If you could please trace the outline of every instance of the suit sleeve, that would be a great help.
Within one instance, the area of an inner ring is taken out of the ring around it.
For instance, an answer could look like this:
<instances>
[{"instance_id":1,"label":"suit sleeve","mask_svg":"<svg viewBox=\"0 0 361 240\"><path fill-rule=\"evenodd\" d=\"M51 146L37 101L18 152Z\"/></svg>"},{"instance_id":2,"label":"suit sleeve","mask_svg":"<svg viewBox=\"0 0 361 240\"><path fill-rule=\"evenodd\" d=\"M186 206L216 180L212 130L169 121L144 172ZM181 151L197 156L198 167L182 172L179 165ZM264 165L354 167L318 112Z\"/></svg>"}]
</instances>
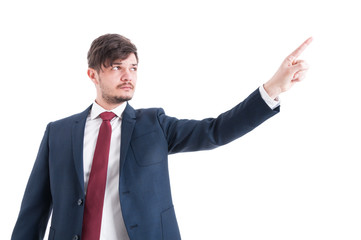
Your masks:
<instances>
[{"instance_id":1,"label":"suit sleeve","mask_svg":"<svg viewBox=\"0 0 361 240\"><path fill-rule=\"evenodd\" d=\"M49 170L48 163L49 149L48 142L50 123L46 129L44 136L41 143L37 157L30 176L27 185L23 198L18 218L13 231L11 239L14 240L34 240L43 239L48 221L51 213L52 201L50 189Z\"/></svg>"},{"instance_id":2,"label":"suit sleeve","mask_svg":"<svg viewBox=\"0 0 361 240\"><path fill-rule=\"evenodd\" d=\"M266 120L279 112L280 106L273 110L269 108L269 107L262 98L258 89L243 101L230 110L221 114L216 118L209 118L201 120L178 120L178 119L166 116L162 108L158 112L158 118L168 143L168 151L170 154L180 152L207 150L226 144L240 137L254 129Z\"/></svg>"}]
</instances>

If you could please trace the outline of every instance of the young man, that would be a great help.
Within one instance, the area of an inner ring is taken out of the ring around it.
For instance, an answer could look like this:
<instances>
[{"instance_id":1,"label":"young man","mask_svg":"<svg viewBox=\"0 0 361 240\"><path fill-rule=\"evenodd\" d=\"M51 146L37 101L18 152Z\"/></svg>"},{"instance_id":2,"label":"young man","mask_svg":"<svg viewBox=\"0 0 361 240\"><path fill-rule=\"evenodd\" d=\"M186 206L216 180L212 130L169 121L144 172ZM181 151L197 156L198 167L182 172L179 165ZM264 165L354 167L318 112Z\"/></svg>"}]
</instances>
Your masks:
<instances>
[{"instance_id":1,"label":"young man","mask_svg":"<svg viewBox=\"0 0 361 240\"><path fill-rule=\"evenodd\" d=\"M43 239L51 211L52 215L49 239L54 240L74 239L97 240L101 239L112 240L175 240L180 238L171 195L168 171L168 154L181 152L211 149L228 143L247 133L269 118L279 112L278 94L287 90L295 83L303 79L307 70L307 65L303 60L295 60L312 40L308 39L290 55L286 58L277 72L272 78L243 101L230 110L213 119L195 120L180 120L166 115L162 109L147 109L135 110L127 103L133 96L137 80L138 57L136 47L125 37L115 34L106 34L94 40L88 53L88 76L95 85L97 96L93 104L81 113L48 124L24 195L19 215L12 236L12 240L28 240Z\"/></svg>"}]
</instances>

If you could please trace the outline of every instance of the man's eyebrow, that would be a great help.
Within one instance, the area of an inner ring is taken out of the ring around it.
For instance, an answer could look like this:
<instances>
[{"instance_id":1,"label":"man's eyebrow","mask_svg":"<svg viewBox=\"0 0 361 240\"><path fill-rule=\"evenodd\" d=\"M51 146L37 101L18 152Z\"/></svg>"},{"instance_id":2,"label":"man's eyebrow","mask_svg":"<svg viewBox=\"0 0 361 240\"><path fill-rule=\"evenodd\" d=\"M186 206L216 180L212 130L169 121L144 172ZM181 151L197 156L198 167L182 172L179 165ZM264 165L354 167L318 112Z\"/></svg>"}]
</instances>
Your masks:
<instances>
[{"instance_id":1,"label":"man's eyebrow","mask_svg":"<svg viewBox=\"0 0 361 240\"><path fill-rule=\"evenodd\" d=\"M112 65L122 65L122 62L113 62ZM134 66L137 66L139 64L136 63L134 63L130 65Z\"/></svg>"}]
</instances>

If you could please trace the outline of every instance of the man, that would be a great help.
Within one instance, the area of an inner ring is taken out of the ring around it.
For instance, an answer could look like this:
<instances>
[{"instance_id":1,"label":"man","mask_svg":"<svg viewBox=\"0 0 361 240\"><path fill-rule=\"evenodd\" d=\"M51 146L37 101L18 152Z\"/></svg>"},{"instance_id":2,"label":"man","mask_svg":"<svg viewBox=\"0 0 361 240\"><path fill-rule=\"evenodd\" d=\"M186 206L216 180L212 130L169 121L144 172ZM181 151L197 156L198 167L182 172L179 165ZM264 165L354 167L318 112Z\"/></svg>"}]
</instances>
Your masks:
<instances>
[{"instance_id":1,"label":"man","mask_svg":"<svg viewBox=\"0 0 361 240\"><path fill-rule=\"evenodd\" d=\"M137 79L138 57L136 47L125 37L115 34L106 34L94 40L88 53L88 75L95 86L97 95L94 103L83 112L48 124L31 174L24 195L18 219L12 234L12 240L28 240L43 239L51 211L52 216L49 239L54 240L78 239L91 240L176 240L180 237L171 196L168 172L168 154L182 152L212 149L230 142L247 133L269 118L279 112L278 95L303 79L308 68L306 62L296 59L312 40L308 39L290 55L286 58L274 76L237 106L215 118L210 118L199 121L193 120L180 120L167 116L162 109L145 109L135 110L127 103L133 96Z\"/></svg>"}]
</instances>

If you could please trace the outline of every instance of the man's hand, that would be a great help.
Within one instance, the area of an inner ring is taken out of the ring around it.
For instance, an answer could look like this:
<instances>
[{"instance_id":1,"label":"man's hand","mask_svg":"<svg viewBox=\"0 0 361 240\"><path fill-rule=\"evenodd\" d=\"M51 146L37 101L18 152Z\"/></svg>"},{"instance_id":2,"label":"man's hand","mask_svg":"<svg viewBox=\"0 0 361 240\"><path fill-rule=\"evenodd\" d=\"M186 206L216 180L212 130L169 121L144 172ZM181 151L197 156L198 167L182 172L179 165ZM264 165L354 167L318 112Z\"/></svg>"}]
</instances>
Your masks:
<instances>
[{"instance_id":1,"label":"man's hand","mask_svg":"<svg viewBox=\"0 0 361 240\"><path fill-rule=\"evenodd\" d=\"M264 88L269 95L272 99L276 99L279 94L288 90L297 82L299 82L305 78L305 75L308 69L308 65L305 61L301 60L296 60L299 56L306 48L312 41L312 37L310 37L285 59L278 70L275 74L269 81L264 84Z\"/></svg>"}]
</instances>

